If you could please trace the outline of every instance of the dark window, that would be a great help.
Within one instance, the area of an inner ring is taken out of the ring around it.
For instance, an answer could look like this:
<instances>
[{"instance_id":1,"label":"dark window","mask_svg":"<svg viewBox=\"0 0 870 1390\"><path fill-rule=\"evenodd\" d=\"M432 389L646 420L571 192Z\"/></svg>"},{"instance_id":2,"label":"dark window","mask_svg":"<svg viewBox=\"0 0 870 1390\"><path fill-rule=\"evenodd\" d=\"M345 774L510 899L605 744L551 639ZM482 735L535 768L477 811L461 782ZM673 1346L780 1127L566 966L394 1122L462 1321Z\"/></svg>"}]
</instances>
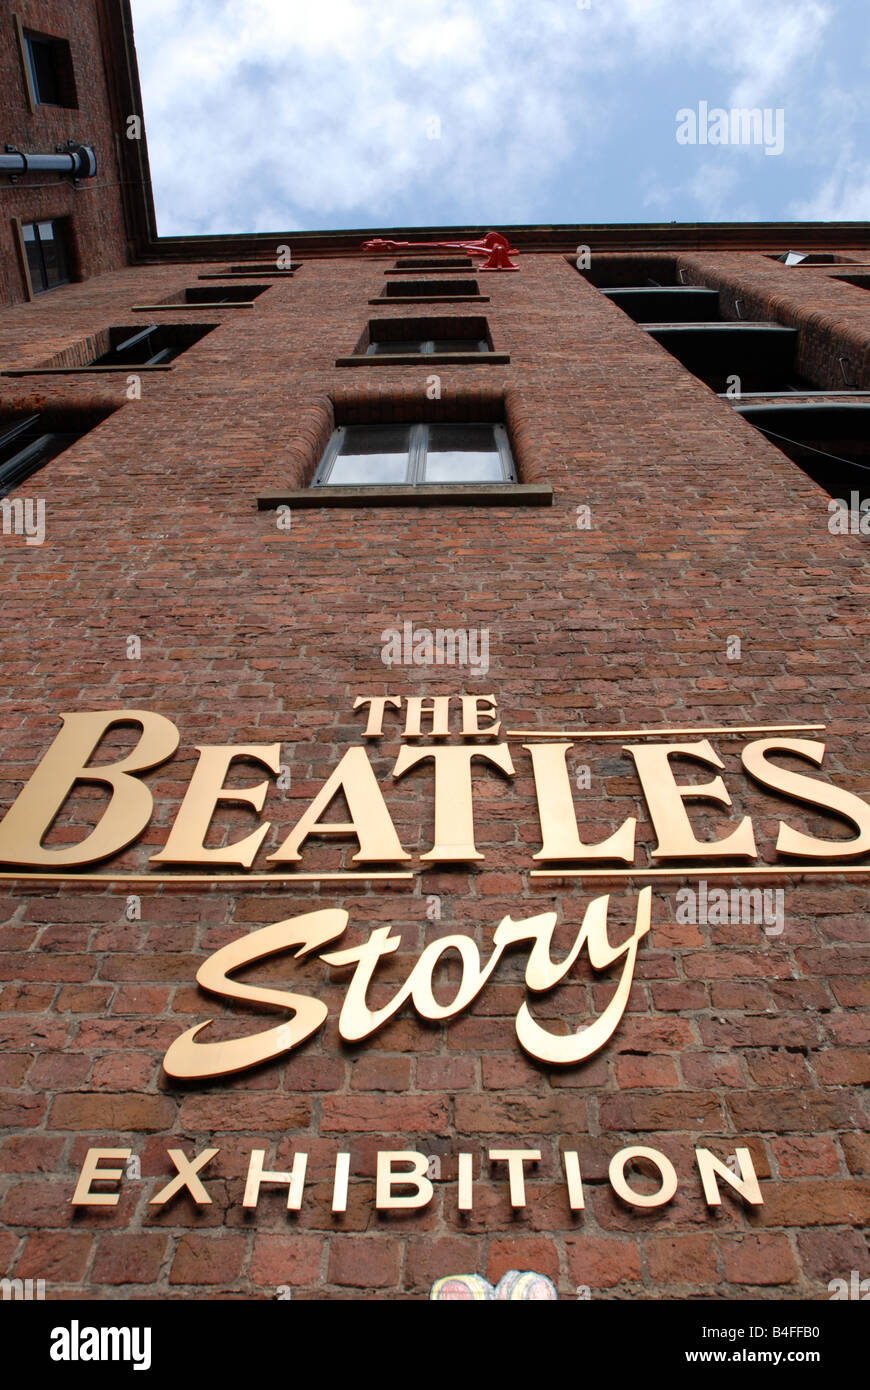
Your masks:
<instances>
[{"instance_id":1,"label":"dark window","mask_svg":"<svg viewBox=\"0 0 870 1390\"><path fill-rule=\"evenodd\" d=\"M62 224L59 220L24 223L21 229L33 293L38 294L69 282L67 254Z\"/></svg>"},{"instance_id":2,"label":"dark window","mask_svg":"<svg viewBox=\"0 0 870 1390\"><path fill-rule=\"evenodd\" d=\"M567 257L583 278L599 289L622 287L630 288L641 286L680 286L682 281L675 257L661 253L629 254L603 253L591 257L591 264L583 268L577 265L578 256Z\"/></svg>"},{"instance_id":3,"label":"dark window","mask_svg":"<svg viewBox=\"0 0 870 1390\"><path fill-rule=\"evenodd\" d=\"M836 282L846 283L866 290L870 288L870 275L866 274L846 275L837 275L828 278Z\"/></svg>"},{"instance_id":4,"label":"dark window","mask_svg":"<svg viewBox=\"0 0 870 1390\"><path fill-rule=\"evenodd\" d=\"M862 500L870 497L870 405L805 403L735 406L735 409L831 496L849 500L852 491L857 492Z\"/></svg>"},{"instance_id":5,"label":"dark window","mask_svg":"<svg viewBox=\"0 0 870 1390\"><path fill-rule=\"evenodd\" d=\"M70 47L66 40L25 31L24 38L26 56L34 98L40 104L74 108L78 107Z\"/></svg>"},{"instance_id":6,"label":"dark window","mask_svg":"<svg viewBox=\"0 0 870 1390\"><path fill-rule=\"evenodd\" d=\"M789 266L806 265L804 266L825 265L836 263L852 263L849 258L830 253L822 253L802 252L792 250L776 255L768 257Z\"/></svg>"},{"instance_id":7,"label":"dark window","mask_svg":"<svg viewBox=\"0 0 870 1390\"><path fill-rule=\"evenodd\" d=\"M109 348L90 362L89 366L115 366L136 365L153 366L169 363L213 330L213 325L153 325L109 329Z\"/></svg>"},{"instance_id":8,"label":"dark window","mask_svg":"<svg viewBox=\"0 0 870 1390\"><path fill-rule=\"evenodd\" d=\"M489 344L483 339L452 338L448 339L416 339L375 341L368 344L367 355L400 354L465 353L474 352L481 353L490 351Z\"/></svg>"},{"instance_id":9,"label":"dark window","mask_svg":"<svg viewBox=\"0 0 870 1390\"><path fill-rule=\"evenodd\" d=\"M314 486L372 486L516 482L516 474L505 426L480 423L447 423L437 424L342 426L334 432L315 476Z\"/></svg>"},{"instance_id":10,"label":"dark window","mask_svg":"<svg viewBox=\"0 0 870 1390\"><path fill-rule=\"evenodd\" d=\"M692 286L635 286L602 288L601 292L638 323L713 322L721 320L718 291L704 287Z\"/></svg>"},{"instance_id":11,"label":"dark window","mask_svg":"<svg viewBox=\"0 0 870 1390\"><path fill-rule=\"evenodd\" d=\"M423 352L430 351L436 353L450 353L474 351L481 352L488 352L488 344L482 340L472 341L462 338L448 338L444 339L433 339L431 343L425 342L422 346Z\"/></svg>"},{"instance_id":12,"label":"dark window","mask_svg":"<svg viewBox=\"0 0 870 1390\"><path fill-rule=\"evenodd\" d=\"M368 355L399 354L417 354L432 350L431 344L417 339L400 339L391 341L374 341L369 344L366 351Z\"/></svg>"},{"instance_id":13,"label":"dark window","mask_svg":"<svg viewBox=\"0 0 870 1390\"><path fill-rule=\"evenodd\" d=\"M797 330L776 324L732 321L707 325L654 325L645 329L691 372L717 393L745 394L751 392L776 393L816 389L798 374L794 366L797 337Z\"/></svg>"},{"instance_id":14,"label":"dark window","mask_svg":"<svg viewBox=\"0 0 870 1390\"><path fill-rule=\"evenodd\" d=\"M73 425L68 421L38 413L0 417L0 497L5 496L10 490L73 444L96 423L97 419Z\"/></svg>"},{"instance_id":15,"label":"dark window","mask_svg":"<svg viewBox=\"0 0 870 1390\"><path fill-rule=\"evenodd\" d=\"M228 303L249 303L272 287L267 285L250 285L238 286L230 285L226 286L187 288L184 293L184 302L192 304L203 303L211 304Z\"/></svg>"},{"instance_id":16,"label":"dark window","mask_svg":"<svg viewBox=\"0 0 870 1390\"><path fill-rule=\"evenodd\" d=\"M480 293L478 283L475 279L443 280L419 280L407 279L387 283L384 287L384 297L437 297L476 296Z\"/></svg>"},{"instance_id":17,"label":"dark window","mask_svg":"<svg viewBox=\"0 0 870 1390\"><path fill-rule=\"evenodd\" d=\"M367 336L363 336L355 350L356 354L375 355L411 355L441 353L491 353L492 349L486 317L479 316L433 316L424 317L387 318L369 321Z\"/></svg>"}]
</instances>

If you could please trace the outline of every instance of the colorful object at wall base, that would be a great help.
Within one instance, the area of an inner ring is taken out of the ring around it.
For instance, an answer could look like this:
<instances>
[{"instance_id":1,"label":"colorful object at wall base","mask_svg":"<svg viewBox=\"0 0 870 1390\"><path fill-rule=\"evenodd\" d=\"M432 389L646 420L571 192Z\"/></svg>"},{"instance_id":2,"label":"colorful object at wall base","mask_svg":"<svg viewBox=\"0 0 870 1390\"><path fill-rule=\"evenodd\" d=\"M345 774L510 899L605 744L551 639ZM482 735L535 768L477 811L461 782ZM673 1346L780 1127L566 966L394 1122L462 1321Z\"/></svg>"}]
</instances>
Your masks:
<instances>
[{"instance_id":1,"label":"colorful object at wall base","mask_svg":"<svg viewBox=\"0 0 870 1390\"><path fill-rule=\"evenodd\" d=\"M555 1286L549 1278L536 1272L511 1270L505 1273L495 1286L480 1275L468 1274L443 1277L433 1284L429 1301L447 1300L452 1301L512 1301L521 1300L558 1301L558 1296Z\"/></svg>"}]
</instances>

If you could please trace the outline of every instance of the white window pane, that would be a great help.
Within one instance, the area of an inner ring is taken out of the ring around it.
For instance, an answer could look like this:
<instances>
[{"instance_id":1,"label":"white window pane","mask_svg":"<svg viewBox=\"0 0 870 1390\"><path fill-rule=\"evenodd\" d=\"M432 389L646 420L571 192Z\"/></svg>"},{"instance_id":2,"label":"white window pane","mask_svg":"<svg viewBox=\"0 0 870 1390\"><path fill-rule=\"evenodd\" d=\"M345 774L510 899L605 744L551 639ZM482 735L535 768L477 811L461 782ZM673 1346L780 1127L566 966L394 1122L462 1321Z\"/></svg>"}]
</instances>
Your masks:
<instances>
[{"instance_id":1,"label":"white window pane","mask_svg":"<svg viewBox=\"0 0 870 1390\"><path fill-rule=\"evenodd\" d=\"M409 449L409 428L405 426L388 426L383 428L351 427L347 428L340 453L329 474L328 483L335 485L369 485L403 483L407 480Z\"/></svg>"},{"instance_id":2,"label":"white window pane","mask_svg":"<svg viewBox=\"0 0 870 1390\"><path fill-rule=\"evenodd\" d=\"M432 351L439 353L478 352L480 349L478 339L435 339Z\"/></svg>"},{"instance_id":3,"label":"white window pane","mask_svg":"<svg viewBox=\"0 0 870 1390\"><path fill-rule=\"evenodd\" d=\"M426 482L492 482L505 480L500 458L497 454L467 452L455 453L428 454L425 475Z\"/></svg>"},{"instance_id":4,"label":"white window pane","mask_svg":"<svg viewBox=\"0 0 870 1390\"><path fill-rule=\"evenodd\" d=\"M438 425L430 428L424 480L428 482L480 482L503 481L504 473L500 455L496 446L494 428L488 425Z\"/></svg>"},{"instance_id":5,"label":"white window pane","mask_svg":"<svg viewBox=\"0 0 870 1390\"><path fill-rule=\"evenodd\" d=\"M417 354L422 351L422 340L379 340L369 345L369 355L407 353Z\"/></svg>"},{"instance_id":6,"label":"white window pane","mask_svg":"<svg viewBox=\"0 0 870 1390\"><path fill-rule=\"evenodd\" d=\"M351 455L337 460L327 480L328 485L371 485L405 483L407 476L407 458L395 455Z\"/></svg>"}]
</instances>

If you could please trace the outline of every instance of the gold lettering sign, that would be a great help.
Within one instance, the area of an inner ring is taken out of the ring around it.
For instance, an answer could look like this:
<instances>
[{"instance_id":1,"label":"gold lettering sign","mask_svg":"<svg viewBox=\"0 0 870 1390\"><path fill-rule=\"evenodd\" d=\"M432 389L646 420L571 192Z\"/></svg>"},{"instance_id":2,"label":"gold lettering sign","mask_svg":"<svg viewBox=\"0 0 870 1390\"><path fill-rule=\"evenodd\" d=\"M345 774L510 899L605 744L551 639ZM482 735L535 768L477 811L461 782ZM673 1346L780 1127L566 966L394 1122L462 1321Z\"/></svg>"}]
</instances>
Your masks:
<instances>
[{"instance_id":1,"label":"gold lettering sign","mask_svg":"<svg viewBox=\"0 0 870 1390\"><path fill-rule=\"evenodd\" d=\"M870 851L870 807L857 796L843 789L826 785L803 775L770 763L767 759L768 752L791 753L820 767L823 760L826 745L820 741L767 739L753 742L742 751L742 763L747 772L761 784L801 802L832 811L854 825L859 834L850 841L827 841L795 831L781 822L776 847L778 852L785 855L824 858L853 857Z\"/></svg>"},{"instance_id":2,"label":"gold lettering sign","mask_svg":"<svg viewBox=\"0 0 870 1390\"><path fill-rule=\"evenodd\" d=\"M268 858L274 862L299 861L301 844L312 834L357 838L360 850L353 856L355 861L368 862L400 861L409 859L410 855L403 850L365 750L359 746L348 750L335 770L279 850ZM351 821L340 823L322 821L321 817L339 792L344 794L351 816Z\"/></svg>"},{"instance_id":3,"label":"gold lettering sign","mask_svg":"<svg viewBox=\"0 0 870 1390\"><path fill-rule=\"evenodd\" d=\"M366 746L348 748L268 862L290 868L287 873L250 874L271 827L262 815L273 777L283 773L280 744L199 745L199 759L163 848L152 856L152 866L236 866L241 874L213 876L238 881L333 878L410 880L445 863L480 863L485 857L476 844L474 789L494 774L516 777L509 740L526 739L542 838L530 879L553 877L672 875L657 859L679 864L674 876L706 862L710 874L729 874L717 861L758 857L752 819L746 814L719 839L699 840L686 809L693 800L730 808L732 800L720 775L702 783L679 783L671 759L684 758L721 771L725 766L706 736L809 731L823 726L787 725L695 730L704 737L685 742L690 729L576 731L503 729L495 695L357 696L353 708L366 713L365 738L382 739L387 722L401 743L391 772L394 782L410 775L434 811L434 840L413 871L402 868L412 857L401 842ZM516 1011L515 1032L522 1049L547 1066L574 1066L598 1052L613 1035L626 1010L640 944L650 930L651 889L641 888L633 928L625 940L613 946L608 931L609 896L589 901L571 948L561 959L553 959L556 913L501 918L486 952L471 935L455 933L427 943L400 984L386 992L382 962L400 949L401 935L380 925L360 944L340 945L349 916L330 908L285 918L220 948L201 965L196 977L202 988L222 998L283 1010L282 1022L245 1036L212 1042L206 1020L172 1042L163 1061L167 1075L185 1081L235 1074L290 1053L320 1030L329 1015L326 1003L308 993L241 984L235 975L259 961L291 952L303 971L312 957L334 970L350 972L337 1022L340 1038L356 1044L372 1036L407 1006L428 1022L448 1021L475 1003L508 950L526 950L525 984L529 996ZM0 863L26 869L78 869L121 852L147 830L154 805L143 774L171 759L180 735L172 721L151 711L121 710L64 714L61 729L0 823ZM741 753L743 772L764 789L837 816L854 830L851 838L823 839L779 822L775 852L787 859L811 857L796 868L802 873L828 873L841 862L870 853L870 805L856 794L776 763L778 754L821 767L825 743L801 738L764 737L746 743ZM638 817L616 817L606 838L587 845L580 836L568 758L578 740L630 737L645 740L621 745L631 759L657 840L650 869L636 868ZM557 1033L534 1016L534 996L556 989L585 953L592 972L612 972L614 991L599 1016ZM108 805L78 843L43 844L76 788L91 782L108 789ZM310 874L293 872L313 837L355 839L354 869ZM221 808L233 802L248 807L253 826L241 838L212 848L205 845ZM125 726L136 730L133 748L114 761L92 763L104 736ZM448 1002L436 996L434 981L446 956L459 959L458 981ZM271 776L249 787L231 786L241 759L259 763ZM194 1167L185 1162L173 1187L202 1193ZM565 1158L572 1202L582 1202L579 1171ZM327 817L336 797L346 801L349 819L336 822ZM460 1163L460 1200L470 1200L471 1173ZM250 1183L286 1179L251 1169ZM769 873L775 866L766 861L736 873ZM347 1200L337 1176L334 1201ZM870 873L864 863L842 871ZM110 873L80 877L112 880ZM431 759L434 776L420 769Z\"/></svg>"},{"instance_id":4,"label":"gold lettering sign","mask_svg":"<svg viewBox=\"0 0 870 1390\"><path fill-rule=\"evenodd\" d=\"M543 842L542 849L533 856L535 860L551 861L566 860L616 860L632 864L635 853L636 817L628 818L620 828L605 841L595 845L585 845L580 841L565 754L574 746L569 743L523 744L531 756Z\"/></svg>"},{"instance_id":5,"label":"gold lettering sign","mask_svg":"<svg viewBox=\"0 0 870 1390\"><path fill-rule=\"evenodd\" d=\"M550 948L557 919L555 912L516 922L506 916L494 931L492 956L484 967L474 940L457 934L427 945L406 981L388 1004L373 1012L366 998L380 959L398 949L402 939L385 927L376 928L365 943L342 951L321 952L320 948L343 934L349 915L342 910L324 910L289 919L259 930L217 951L199 968L196 979L203 988L222 997L279 1006L293 1011L292 1019L266 1031L233 1040L211 1043L199 1040L210 1021L195 1026L175 1040L164 1057L164 1070L175 1079L201 1079L239 1072L289 1052L315 1033L329 1015L326 1004L305 995L246 985L230 979L230 972L297 946L296 959L320 951L319 958L331 966L355 966L339 1019L339 1035L350 1043L370 1037L409 1001L422 1018L432 1021L448 1019L462 1011L480 994L508 947L530 945L524 981L531 993L547 993L562 981L586 947L591 968L600 972L623 960L616 992L598 1019L573 1034L554 1034L537 1022L526 1002L516 1014L516 1034L522 1046L537 1059L555 1065L571 1065L587 1059L607 1043L624 1014L632 982L638 946L650 929L651 888L643 888L639 897L635 926L627 941L616 947L610 945L607 927L609 896L597 897L587 908L574 945L562 961L553 961ZM449 1004L439 1004L432 990L432 976L437 961L447 950L459 953L463 972L455 997Z\"/></svg>"},{"instance_id":6,"label":"gold lettering sign","mask_svg":"<svg viewBox=\"0 0 870 1390\"><path fill-rule=\"evenodd\" d=\"M136 774L167 761L178 748L179 734L175 725L162 715L137 709L110 712L62 714L63 727L0 824L0 861L25 866L56 868L85 865L118 853L138 838L148 825L153 809L152 794ZM111 799L95 829L79 844L43 848L42 841L77 783L97 783L111 788ZM106 732L112 727L132 722L143 730L135 748L115 763L93 766L88 762Z\"/></svg>"},{"instance_id":7,"label":"gold lettering sign","mask_svg":"<svg viewBox=\"0 0 870 1390\"><path fill-rule=\"evenodd\" d=\"M692 744L648 745L625 745L624 749L634 760L659 843L652 852L654 858L687 859L733 857L755 858L756 849L751 820L746 816L732 835L717 841L701 842L696 839L685 809L685 801L689 799L713 800L730 807L731 799L721 778L699 785L681 785L676 783L670 761L671 755L681 755L720 769L725 767L706 738Z\"/></svg>"},{"instance_id":8,"label":"gold lettering sign","mask_svg":"<svg viewBox=\"0 0 870 1390\"><path fill-rule=\"evenodd\" d=\"M149 827L154 802L141 775L174 756L180 736L172 721L151 711L123 710L63 714L61 730L0 822L0 863L30 869L78 869L120 853ZM486 765L476 775L516 776L508 738L530 737L530 730L502 730L495 696L356 696L354 709L369 709L364 737L381 739L386 719L403 720L398 738L446 740L452 734L465 742L401 744L391 774L398 781L431 758L433 765L434 844L419 856L421 866L483 861L475 840L473 763ZM720 776L702 784L677 782L671 759L680 756L721 770L725 766L706 737L693 742L653 741L621 745L633 764L657 839L650 858L689 866L721 860L758 858L753 822L748 814L723 838L700 840L695 833L686 808L693 799L731 807L731 798ZM234 763L245 758L260 763L274 777L286 771L280 764L280 744L198 745L199 759L164 845L151 859L153 866L236 866L247 873L264 848L271 822L256 823L240 840L207 848L205 842L217 812L228 803L247 805L256 817L262 812L270 787L269 779L247 788L226 785ZM355 865L380 865L393 878L412 857L401 844L384 794L364 746L350 747L267 862L276 865L298 865L310 838L356 839ZM575 743L544 730L537 739L520 744L530 758L541 836L533 877L557 876L561 864L576 877L596 863L630 866L617 872L627 876L637 862L637 817L629 814L603 841L587 844L580 839L568 760ZM857 833L850 839L821 839L781 823L775 851L784 858L809 857L825 872L826 861L849 860L870 852L870 805L856 794L778 765L770 757L783 752L821 767L825 744L816 740L767 738L750 741L742 750L742 769L760 787L844 819ZM78 786L90 782L109 788L109 801L97 823L78 843L42 843ZM91 763L104 734L127 725L139 726L134 748L114 762ZM338 822L325 818L335 797L347 802L351 819ZM574 736L605 739L621 736L617 730L578 732ZM740 735L764 730L762 725L743 729L698 731ZM656 731L631 730L647 739ZM782 725L781 730L822 727Z\"/></svg>"},{"instance_id":9,"label":"gold lettering sign","mask_svg":"<svg viewBox=\"0 0 870 1390\"><path fill-rule=\"evenodd\" d=\"M205 849L204 841L217 806L222 802L237 802L250 804L256 812L262 811L269 785L266 781L253 788L226 788L225 781L229 767L237 759L247 758L257 761L274 773L278 773L280 765L280 744L268 745L211 746L198 748L200 757L164 850L150 858L156 863L235 865L250 868L270 826L266 823L241 841L229 846Z\"/></svg>"},{"instance_id":10,"label":"gold lettering sign","mask_svg":"<svg viewBox=\"0 0 870 1390\"><path fill-rule=\"evenodd\" d=\"M468 745L413 748L405 746L401 750L392 774L397 780L423 760L433 758L435 766L435 845L420 857L423 861L460 862L484 859L475 846L472 795L471 762L476 758L494 765L508 776L514 776L514 768L506 743L487 747Z\"/></svg>"},{"instance_id":11,"label":"gold lettering sign","mask_svg":"<svg viewBox=\"0 0 870 1390\"><path fill-rule=\"evenodd\" d=\"M668 1156L653 1148L638 1146L622 1148L610 1161L608 1177L614 1193L632 1207L653 1209L671 1202L679 1185L676 1171ZM416 1210L426 1206L435 1194L426 1156L413 1150L396 1151L380 1150L375 1155L375 1205L378 1210ZM289 1171L266 1171L264 1149L251 1150L242 1204L245 1213L257 1211L266 1185L287 1188L287 1210L300 1212L306 1197L306 1179L311 1186L318 1179L309 1175L307 1150L295 1149ZM749 1207L764 1204L749 1148L736 1147L737 1174L704 1147L695 1147L695 1158L707 1207L721 1206L720 1179ZM497 1183L507 1184L510 1206L519 1213L530 1203L526 1179L542 1157L539 1149L489 1148L487 1156ZM198 1206L211 1205L213 1200L195 1173L220 1152L211 1148L189 1161L181 1150L170 1149L166 1152L177 1174L150 1199L149 1206L164 1206L185 1192ZM95 1193L91 1182L98 1181L119 1185L123 1170L100 1167L105 1158L128 1158L132 1151L88 1148L71 1203L85 1208L118 1204L119 1193ZM456 1211L473 1211L476 1192L473 1177L475 1157L471 1152L457 1152ZM580 1156L575 1149L562 1151L567 1199L572 1212L585 1209ZM336 1152L334 1162L332 1212L346 1211L351 1157L347 1152ZM627 1170L631 1164L645 1169L659 1180L659 1191L642 1195L632 1188Z\"/></svg>"}]
</instances>

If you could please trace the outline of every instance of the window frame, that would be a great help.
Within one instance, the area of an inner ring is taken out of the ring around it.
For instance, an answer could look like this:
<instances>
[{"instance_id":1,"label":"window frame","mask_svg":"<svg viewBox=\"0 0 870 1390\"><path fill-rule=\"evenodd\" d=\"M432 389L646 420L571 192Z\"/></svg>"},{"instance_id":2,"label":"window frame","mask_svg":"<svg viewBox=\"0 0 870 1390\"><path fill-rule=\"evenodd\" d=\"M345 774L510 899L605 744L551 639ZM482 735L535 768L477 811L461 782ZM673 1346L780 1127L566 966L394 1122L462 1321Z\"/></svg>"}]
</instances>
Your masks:
<instances>
[{"instance_id":1,"label":"window frame","mask_svg":"<svg viewBox=\"0 0 870 1390\"><path fill-rule=\"evenodd\" d=\"M43 412L34 412L5 423L0 422L0 498L4 497L64 450L64 432L43 427Z\"/></svg>"},{"instance_id":2,"label":"window frame","mask_svg":"<svg viewBox=\"0 0 870 1390\"><path fill-rule=\"evenodd\" d=\"M70 251L64 225L66 218L40 218L30 222L20 222L19 226L21 242L31 291L33 296L46 293L71 283L70 266ZM43 240L39 229L44 223L52 226L54 245L60 247L59 263L62 262L63 277L49 284L43 248ZM38 250L41 269L41 283L36 283L27 248L28 244L27 231L32 228L35 234L32 242Z\"/></svg>"},{"instance_id":3,"label":"window frame","mask_svg":"<svg viewBox=\"0 0 870 1390\"><path fill-rule=\"evenodd\" d=\"M492 351L488 342L482 338L454 339L468 343L468 348L437 349L437 354L458 353L469 353L484 354ZM394 355L406 356L411 355L431 355L435 353L435 339L412 339L420 345L415 349L403 348L398 350ZM390 339L376 339L370 341L365 350L364 356L389 356ZM379 349L386 344L387 351L382 353Z\"/></svg>"},{"instance_id":4,"label":"window frame","mask_svg":"<svg viewBox=\"0 0 870 1390\"><path fill-rule=\"evenodd\" d=\"M51 84L54 94L59 97L61 84L58 79L54 45L51 41L30 33L25 32L25 47L35 99L38 105L59 106L61 101L50 99L43 94L43 85L44 65L46 61L50 72Z\"/></svg>"},{"instance_id":5,"label":"window frame","mask_svg":"<svg viewBox=\"0 0 870 1390\"><path fill-rule=\"evenodd\" d=\"M377 298L378 303L389 303L393 300L405 298L468 301L483 298L476 274L462 276L460 272L454 276L443 280L410 279L389 281L384 284L382 294Z\"/></svg>"},{"instance_id":6,"label":"window frame","mask_svg":"<svg viewBox=\"0 0 870 1390\"><path fill-rule=\"evenodd\" d=\"M379 482L354 484L329 484L329 477L341 454L341 449L350 428L380 427L370 421L363 425L340 425L335 427L313 477L311 487L320 488L333 486L370 488L429 487L442 488L449 485L443 481L427 481L424 476L429 443L429 430L444 425L470 426L482 425L492 429L502 471L501 479L483 481L472 479L459 480L456 485L480 487L502 486L519 482L506 426L492 421L445 421L423 423L389 422L390 425L406 423L409 431L406 476L398 483Z\"/></svg>"},{"instance_id":7,"label":"window frame","mask_svg":"<svg viewBox=\"0 0 870 1390\"><path fill-rule=\"evenodd\" d=\"M28 99L34 114L42 106L65 110L79 110L79 103L71 46L69 40L64 37L41 32L25 27L16 16L16 25L24 68ZM47 54L50 66L55 99L49 99L41 90L36 52L37 47Z\"/></svg>"}]
</instances>

